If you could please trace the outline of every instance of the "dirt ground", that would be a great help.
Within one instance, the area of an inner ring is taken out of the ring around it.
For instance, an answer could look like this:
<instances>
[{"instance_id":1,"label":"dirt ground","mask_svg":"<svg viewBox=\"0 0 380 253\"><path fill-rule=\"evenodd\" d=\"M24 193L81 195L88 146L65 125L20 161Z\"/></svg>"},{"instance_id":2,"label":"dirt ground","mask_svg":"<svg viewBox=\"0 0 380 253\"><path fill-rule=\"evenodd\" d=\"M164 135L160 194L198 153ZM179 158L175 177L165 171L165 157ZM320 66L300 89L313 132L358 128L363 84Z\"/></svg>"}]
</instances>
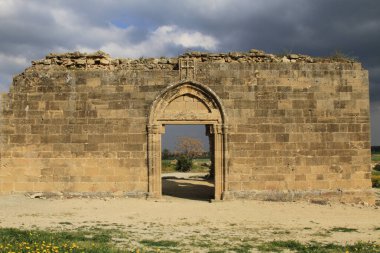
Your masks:
<instances>
[{"instance_id":1,"label":"dirt ground","mask_svg":"<svg viewBox=\"0 0 380 253\"><path fill-rule=\"evenodd\" d=\"M33 228L67 230L86 227L90 229L96 227L115 228L127 231L130 235L130 240L138 241L142 239L192 241L208 239L213 242L223 243L233 240L251 240L260 241L283 240L298 240L302 242L316 241L320 242L353 243L359 241L373 241L380 242L380 212L379 207L343 204L318 205L305 202L294 202L232 201L217 202L211 203L207 200L207 191L212 188L212 183L196 179L177 179L170 176L164 184L164 191L169 193L161 200L151 200L127 198L113 198L93 199L83 198L65 199L61 198L49 199L33 199L22 195L0 196L0 227L9 227L29 229ZM201 184L206 190L206 195L186 200L186 194L178 196L173 195L173 189L180 186L189 188L191 194L192 184Z\"/></svg>"}]
</instances>

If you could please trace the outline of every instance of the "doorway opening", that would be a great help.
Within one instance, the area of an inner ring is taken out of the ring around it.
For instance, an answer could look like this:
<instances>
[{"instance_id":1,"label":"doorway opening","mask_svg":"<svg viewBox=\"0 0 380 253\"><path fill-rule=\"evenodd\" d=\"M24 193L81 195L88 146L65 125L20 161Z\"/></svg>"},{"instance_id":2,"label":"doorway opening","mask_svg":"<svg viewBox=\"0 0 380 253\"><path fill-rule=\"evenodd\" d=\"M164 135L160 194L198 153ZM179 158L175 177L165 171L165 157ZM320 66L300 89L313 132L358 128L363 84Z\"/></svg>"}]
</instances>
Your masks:
<instances>
[{"instance_id":1,"label":"doorway opening","mask_svg":"<svg viewBox=\"0 0 380 253\"><path fill-rule=\"evenodd\" d=\"M189 199L196 200L207 200L214 199L215 196L214 170L213 161L214 159L213 136L210 131L210 126L206 125L177 125L171 124L165 126L165 130L162 136L161 148L162 152L161 157L161 169L162 191L163 196Z\"/></svg>"},{"instance_id":2,"label":"doorway opening","mask_svg":"<svg viewBox=\"0 0 380 253\"><path fill-rule=\"evenodd\" d=\"M217 95L209 88L199 83L192 81L185 80L178 83L170 85L161 91L153 102L150 108L147 125L147 158L148 172L148 197L155 198L162 198L161 160L162 150L162 136L165 132L165 127L169 125L204 125L207 131L209 137L209 145L210 155L214 176L214 192L213 199L218 200L228 198L228 193L227 189L228 183L228 127L226 123L226 116L222 105Z\"/></svg>"}]
</instances>

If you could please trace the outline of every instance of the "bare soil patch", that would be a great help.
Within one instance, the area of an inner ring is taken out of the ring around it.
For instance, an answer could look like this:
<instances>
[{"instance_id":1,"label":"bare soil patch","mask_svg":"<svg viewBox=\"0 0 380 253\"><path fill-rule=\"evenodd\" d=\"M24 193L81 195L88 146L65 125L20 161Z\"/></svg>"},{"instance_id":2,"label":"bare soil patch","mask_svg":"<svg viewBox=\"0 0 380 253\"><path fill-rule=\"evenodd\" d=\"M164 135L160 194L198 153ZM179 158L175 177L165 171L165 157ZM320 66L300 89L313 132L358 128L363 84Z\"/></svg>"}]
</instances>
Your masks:
<instances>
[{"instance_id":1,"label":"bare soil patch","mask_svg":"<svg viewBox=\"0 0 380 253\"><path fill-rule=\"evenodd\" d=\"M325 243L351 244L360 241L371 241L380 242L380 226L378 222L380 211L375 207L341 204L318 205L304 202L291 203L252 201L230 201L213 203L182 198L166 197L164 201L116 198L92 199L31 199L24 196L14 195L0 197L0 228L8 227L26 229L32 229L73 230L86 228L91 229L103 228L121 230L127 234L127 239L119 240L121 244L141 246L141 242L175 242L181 245L181 249L186 249L198 252L207 245L212 245L220 249L228 246L259 243L276 240L296 240L302 242L315 241Z\"/></svg>"},{"instance_id":2,"label":"bare soil patch","mask_svg":"<svg viewBox=\"0 0 380 253\"><path fill-rule=\"evenodd\" d=\"M186 199L194 200L198 200L209 201L214 198L214 183L212 179L207 179L207 173L180 173L167 173L162 175L162 185L163 187L162 192L164 199L170 199L170 197Z\"/></svg>"},{"instance_id":3,"label":"bare soil patch","mask_svg":"<svg viewBox=\"0 0 380 253\"><path fill-rule=\"evenodd\" d=\"M119 247L139 248L146 247L153 249L159 247L174 251L181 250L196 252L221 251L227 250L233 252L255 252L263 243L276 241L289 242L295 241L306 244L314 241L323 244L332 243L341 245L354 244L361 241L380 243L380 226L377 221L380 214L378 207L342 204L332 204L322 205L303 202L272 202L236 200L210 203L214 190L213 181L206 178L204 173L163 173L163 196L162 200L123 198L79 198L67 199L63 198L35 199L22 195L4 196L0 197L0 228L39 229L57 231L104 231L111 236L114 243Z\"/></svg>"}]
</instances>

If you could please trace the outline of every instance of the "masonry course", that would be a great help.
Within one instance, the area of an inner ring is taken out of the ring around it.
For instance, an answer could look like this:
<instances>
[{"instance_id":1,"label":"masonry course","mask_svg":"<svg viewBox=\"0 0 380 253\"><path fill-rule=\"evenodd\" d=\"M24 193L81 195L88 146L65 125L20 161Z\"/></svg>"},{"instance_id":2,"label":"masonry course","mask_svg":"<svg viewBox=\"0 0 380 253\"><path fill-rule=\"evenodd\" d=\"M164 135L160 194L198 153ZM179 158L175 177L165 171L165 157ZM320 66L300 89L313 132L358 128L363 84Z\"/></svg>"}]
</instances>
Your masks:
<instances>
[{"instance_id":1,"label":"masonry course","mask_svg":"<svg viewBox=\"0 0 380 253\"><path fill-rule=\"evenodd\" d=\"M172 58L114 59L100 51L92 54L74 53L50 54L44 59L32 62L32 66L14 78L9 93L1 95L0 138L1 149L0 190L2 194L34 192L73 194L117 194L160 197L160 166L157 159L161 150L160 143L165 124L179 123L204 124L208 125L212 151L217 172L215 198L245 198L279 200L316 199L350 202L374 202L370 178L370 136L368 74L358 62L342 57L319 58L296 54L274 55L258 50L246 52L216 53L191 52Z\"/></svg>"}]
</instances>

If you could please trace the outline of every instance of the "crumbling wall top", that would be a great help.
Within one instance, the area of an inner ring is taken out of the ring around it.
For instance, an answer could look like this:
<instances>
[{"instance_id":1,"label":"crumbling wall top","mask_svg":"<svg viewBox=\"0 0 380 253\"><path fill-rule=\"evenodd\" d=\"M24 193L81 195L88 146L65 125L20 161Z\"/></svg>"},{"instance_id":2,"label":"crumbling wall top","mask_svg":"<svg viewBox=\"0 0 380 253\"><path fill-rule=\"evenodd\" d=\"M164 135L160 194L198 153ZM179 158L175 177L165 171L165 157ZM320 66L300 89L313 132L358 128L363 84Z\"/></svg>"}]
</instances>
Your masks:
<instances>
[{"instance_id":1,"label":"crumbling wall top","mask_svg":"<svg viewBox=\"0 0 380 253\"><path fill-rule=\"evenodd\" d=\"M206 62L229 63L237 62L244 63L294 63L353 63L356 61L349 58L338 54L328 57L315 57L299 54L285 54L281 55L269 54L257 49L252 49L247 52L214 53L202 52L187 52L177 57L171 58L164 57L158 58L142 58L136 59L122 58L112 58L109 54L99 51L92 53L69 52L67 53L51 53L41 60L32 61L32 68L39 68L45 66L57 66L72 69L112 69L135 68L139 66L150 69L174 69L178 64L180 58L191 58L198 62Z\"/></svg>"}]
</instances>

